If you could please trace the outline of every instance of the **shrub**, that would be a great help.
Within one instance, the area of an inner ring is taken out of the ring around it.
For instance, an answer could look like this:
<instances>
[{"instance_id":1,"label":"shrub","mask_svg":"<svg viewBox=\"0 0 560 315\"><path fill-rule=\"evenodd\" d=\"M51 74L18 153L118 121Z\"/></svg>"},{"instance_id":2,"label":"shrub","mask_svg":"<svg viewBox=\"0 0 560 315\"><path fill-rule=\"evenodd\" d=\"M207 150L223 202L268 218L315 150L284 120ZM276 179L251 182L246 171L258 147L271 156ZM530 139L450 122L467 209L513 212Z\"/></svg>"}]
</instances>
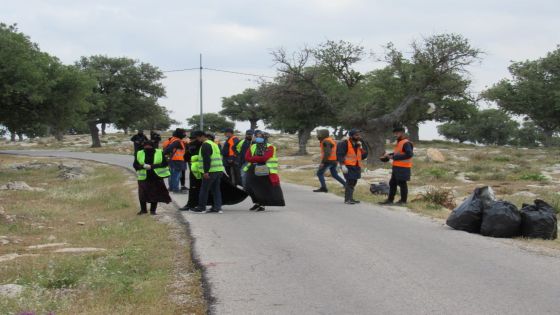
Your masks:
<instances>
[{"instance_id":1,"label":"shrub","mask_svg":"<svg viewBox=\"0 0 560 315\"><path fill-rule=\"evenodd\" d=\"M417 200L428 202L430 204L442 206L449 209L453 209L456 205L454 201L454 197L453 192L449 189L439 187L435 187L431 186L427 190L426 192L421 194Z\"/></svg>"},{"instance_id":2,"label":"shrub","mask_svg":"<svg viewBox=\"0 0 560 315\"><path fill-rule=\"evenodd\" d=\"M434 167L430 167L432 168L427 168L420 171L420 174L427 177L434 179L438 179L449 178L452 174L446 169Z\"/></svg>"},{"instance_id":3,"label":"shrub","mask_svg":"<svg viewBox=\"0 0 560 315\"><path fill-rule=\"evenodd\" d=\"M547 181L547 177L546 177L540 173L523 173L519 178L520 180L537 181Z\"/></svg>"}]
</instances>

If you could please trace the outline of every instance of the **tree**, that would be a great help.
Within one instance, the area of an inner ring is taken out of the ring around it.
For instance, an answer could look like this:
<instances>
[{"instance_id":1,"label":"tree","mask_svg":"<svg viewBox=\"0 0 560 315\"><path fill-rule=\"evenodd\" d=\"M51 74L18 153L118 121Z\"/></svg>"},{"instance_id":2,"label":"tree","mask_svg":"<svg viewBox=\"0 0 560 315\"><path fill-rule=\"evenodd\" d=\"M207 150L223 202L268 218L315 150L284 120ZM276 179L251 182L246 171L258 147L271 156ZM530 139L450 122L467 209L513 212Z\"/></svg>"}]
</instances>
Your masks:
<instances>
[{"instance_id":1,"label":"tree","mask_svg":"<svg viewBox=\"0 0 560 315\"><path fill-rule=\"evenodd\" d=\"M472 140L472 136L468 127L465 121L452 121L439 125L437 128L439 134L443 136L447 139L459 141L461 143Z\"/></svg>"},{"instance_id":2,"label":"tree","mask_svg":"<svg viewBox=\"0 0 560 315\"><path fill-rule=\"evenodd\" d=\"M249 121L252 130L257 129L257 122L260 120L266 120L269 116L266 107L259 103L258 94L257 90L249 88L244 90L242 93L231 96L222 98L222 109L219 113L235 121Z\"/></svg>"},{"instance_id":3,"label":"tree","mask_svg":"<svg viewBox=\"0 0 560 315\"><path fill-rule=\"evenodd\" d=\"M204 122L204 126L205 130L214 133L222 132L227 128L235 128L235 123L227 120L225 117L220 115L216 113L205 113L203 116ZM194 115L186 120L188 124L192 130L201 130L200 125L200 115Z\"/></svg>"},{"instance_id":4,"label":"tree","mask_svg":"<svg viewBox=\"0 0 560 315\"><path fill-rule=\"evenodd\" d=\"M150 113L146 117L139 121L134 123L130 128L138 130L168 130L172 125L180 123L170 117L170 112L165 107L158 105L159 106L150 107Z\"/></svg>"},{"instance_id":5,"label":"tree","mask_svg":"<svg viewBox=\"0 0 560 315\"><path fill-rule=\"evenodd\" d=\"M362 97L353 103L344 112L343 120L364 131L366 140L371 146L371 157L368 163L378 163L376 156L381 156L385 149L386 133L396 124L400 124L412 108L421 112L427 112L429 101L437 100L452 99L457 91L457 86L465 86L461 83L467 72L466 67L475 61L481 53L478 49L473 48L465 37L454 34L442 34L429 37L420 42L414 42L410 45L412 51L408 58L391 44L387 45L387 52L385 57L388 67L374 72L369 79L364 81L363 86L354 88L361 90ZM388 93L387 85L391 85L391 89L403 90L395 95ZM388 78L388 82L383 82L382 77Z\"/></svg>"},{"instance_id":6,"label":"tree","mask_svg":"<svg viewBox=\"0 0 560 315\"><path fill-rule=\"evenodd\" d=\"M160 81L164 77L162 72L157 67L128 58L113 58L98 55L89 57L82 57L77 66L95 79L97 84L88 100L90 107L86 117L92 138L92 147L100 147L99 130L97 125L103 123L114 123L119 129L128 129L134 124L146 118L157 104L158 98L165 96L165 90Z\"/></svg>"},{"instance_id":7,"label":"tree","mask_svg":"<svg viewBox=\"0 0 560 315\"><path fill-rule=\"evenodd\" d=\"M552 52L548 53L546 57L531 61L513 62L508 69L513 79L503 79L492 87L484 92L483 95L486 99L496 102L499 107L511 113L521 115L525 115L531 119L534 123L543 129L545 138L544 144L549 147L553 142L553 135L560 130L560 88L560 47Z\"/></svg>"}]
</instances>

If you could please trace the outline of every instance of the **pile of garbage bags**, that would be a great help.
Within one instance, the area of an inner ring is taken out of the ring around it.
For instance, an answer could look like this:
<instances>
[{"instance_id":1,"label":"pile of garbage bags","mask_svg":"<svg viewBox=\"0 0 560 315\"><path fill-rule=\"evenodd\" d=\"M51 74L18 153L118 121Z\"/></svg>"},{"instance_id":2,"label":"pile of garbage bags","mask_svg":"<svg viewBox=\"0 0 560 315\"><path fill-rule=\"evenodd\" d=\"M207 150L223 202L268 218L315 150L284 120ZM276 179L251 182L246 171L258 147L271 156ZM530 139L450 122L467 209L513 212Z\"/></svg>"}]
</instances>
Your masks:
<instances>
[{"instance_id":1,"label":"pile of garbage bags","mask_svg":"<svg viewBox=\"0 0 560 315\"><path fill-rule=\"evenodd\" d=\"M558 227L556 214L554 208L545 202L539 199L535 200L533 205L523 204L521 211L513 204L509 202L496 199L495 195L490 187L486 186L484 187L476 188L473 193L460 205L454 209L446 221L447 225L455 229L465 231L471 233L479 233L485 236L508 238L520 236L531 238L556 239Z\"/></svg>"},{"instance_id":2,"label":"pile of garbage bags","mask_svg":"<svg viewBox=\"0 0 560 315\"><path fill-rule=\"evenodd\" d=\"M379 184L371 184L370 187L370 191L372 194L381 195L388 195L389 193L390 188L388 184L385 182L379 182Z\"/></svg>"}]
</instances>

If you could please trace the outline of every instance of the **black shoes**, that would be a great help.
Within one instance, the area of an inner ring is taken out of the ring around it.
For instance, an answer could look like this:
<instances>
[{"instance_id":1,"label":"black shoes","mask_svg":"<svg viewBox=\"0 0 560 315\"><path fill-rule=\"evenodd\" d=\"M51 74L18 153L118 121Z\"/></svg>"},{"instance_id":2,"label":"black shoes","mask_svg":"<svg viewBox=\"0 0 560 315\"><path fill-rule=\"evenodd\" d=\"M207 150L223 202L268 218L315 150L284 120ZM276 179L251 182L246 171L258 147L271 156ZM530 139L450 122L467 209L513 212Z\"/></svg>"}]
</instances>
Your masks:
<instances>
[{"instance_id":1,"label":"black shoes","mask_svg":"<svg viewBox=\"0 0 560 315\"><path fill-rule=\"evenodd\" d=\"M392 205L393 203L394 202L390 200L386 200L382 202L379 202L380 205Z\"/></svg>"},{"instance_id":2,"label":"black shoes","mask_svg":"<svg viewBox=\"0 0 560 315\"><path fill-rule=\"evenodd\" d=\"M137 215L143 215L149 213L146 211L142 211L142 210L138 212Z\"/></svg>"},{"instance_id":3,"label":"black shoes","mask_svg":"<svg viewBox=\"0 0 560 315\"><path fill-rule=\"evenodd\" d=\"M150 215L154 216L158 214L155 212L150 212Z\"/></svg>"},{"instance_id":4,"label":"black shoes","mask_svg":"<svg viewBox=\"0 0 560 315\"><path fill-rule=\"evenodd\" d=\"M328 189L324 187L322 187L320 188L312 191L315 192L321 192L328 193Z\"/></svg>"},{"instance_id":5,"label":"black shoes","mask_svg":"<svg viewBox=\"0 0 560 315\"><path fill-rule=\"evenodd\" d=\"M357 203L353 200L347 200L343 203L351 205L353 205Z\"/></svg>"},{"instance_id":6,"label":"black shoes","mask_svg":"<svg viewBox=\"0 0 560 315\"><path fill-rule=\"evenodd\" d=\"M359 200L352 199L350 200L356 204L359 204L361 202Z\"/></svg>"},{"instance_id":7,"label":"black shoes","mask_svg":"<svg viewBox=\"0 0 560 315\"><path fill-rule=\"evenodd\" d=\"M261 207L260 205L256 204L255 204L248 210L253 211L254 211Z\"/></svg>"},{"instance_id":8,"label":"black shoes","mask_svg":"<svg viewBox=\"0 0 560 315\"><path fill-rule=\"evenodd\" d=\"M399 201L396 203L395 202L395 206L403 206L403 207L407 205L407 202L405 201L401 201L403 200Z\"/></svg>"},{"instance_id":9,"label":"black shoes","mask_svg":"<svg viewBox=\"0 0 560 315\"><path fill-rule=\"evenodd\" d=\"M261 206L260 206L256 209L255 210L256 212L260 212L265 211L265 207Z\"/></svg>"},{"instance_id":10,"label":"black shoes","mask_svg":"<svg viewBox=\"0 0 560 315\"><path fill-rule=\"evenodd\" d=\"M180 211L190 211L194 209L195 208L192 208L189 206L184 205L186 206L179 208Z\"/></svg>"}]
</instances>

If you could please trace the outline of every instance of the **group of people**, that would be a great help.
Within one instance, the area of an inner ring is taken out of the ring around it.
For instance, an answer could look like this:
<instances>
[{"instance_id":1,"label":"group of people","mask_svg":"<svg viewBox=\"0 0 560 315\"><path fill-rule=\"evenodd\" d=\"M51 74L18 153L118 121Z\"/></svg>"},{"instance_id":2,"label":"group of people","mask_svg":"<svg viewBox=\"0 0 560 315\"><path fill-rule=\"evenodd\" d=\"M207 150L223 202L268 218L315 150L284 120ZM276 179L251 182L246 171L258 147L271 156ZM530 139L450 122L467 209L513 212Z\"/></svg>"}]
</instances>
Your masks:
<instances>
[{"instance_id":1,"label":"group of people","mask_svg":"<svg viewBox=\"0 0 560 315\"><path fill-rule=\"evenodd\" d=\"M254 204L249 210L264 211L266 206L284 206L285 204L278 174L278 161L276 147L268 141L269 135L259 130L248 130L244 139L240 140L235 136L232 129L227 129L224 134L226 138L223 146L216 142L213 134L193 130L188 138L186 130L178 128L173 133L172 137L164 141L160 150L159 146L160 136L157 143L153 136L148 140L140 130L131 140L134 144L135 154L134 168L137 172L139 192L140 210L139 215L148 213L147 205L150 204L150 214L156 214L158 202L169 203L171 199L169 193L181 193L188 189L188 203L179 210L200 213L222 213L222 204L236 204L250 196ZM189 189L185 187L185 172L189 169ZM164 178L168 178L168 189L165 185Z\"/></svg>"},{"instance_id":2,"label":"group of people","mask_svg":"<svg viewBox=\"0 0 560 315\"><path fill-rule=\"evenodd\" d=\"M357 129L353 129L349 131L347 139L337 143L329 134L329 130L318 130L317 135L319 142L320 140L321 159L317 174L321 186L313 192L328 192L324 175L327 170L329 170L333 179L340 183L345 189L344 199L345 204L355 204L361 201L354 199L354 191L358 181L361 177L363 162L368 156L368 151L362 140L361 132ZM387 200L380 203L384 205L388 205L393 204L399 186L400 190L400 199L396 205L403 205L407 204L408 190L407 182L410 181L413 155L413 144L406 136L405 129L401 127L394 127L393 132L396 143L393 152L389 153L385 152L380 158L381 161L386 162L392 161L392 174L389 183L390 188ZM338 169L342 171L344 179L339 176Z\"/></svg>"}]
</instances>

